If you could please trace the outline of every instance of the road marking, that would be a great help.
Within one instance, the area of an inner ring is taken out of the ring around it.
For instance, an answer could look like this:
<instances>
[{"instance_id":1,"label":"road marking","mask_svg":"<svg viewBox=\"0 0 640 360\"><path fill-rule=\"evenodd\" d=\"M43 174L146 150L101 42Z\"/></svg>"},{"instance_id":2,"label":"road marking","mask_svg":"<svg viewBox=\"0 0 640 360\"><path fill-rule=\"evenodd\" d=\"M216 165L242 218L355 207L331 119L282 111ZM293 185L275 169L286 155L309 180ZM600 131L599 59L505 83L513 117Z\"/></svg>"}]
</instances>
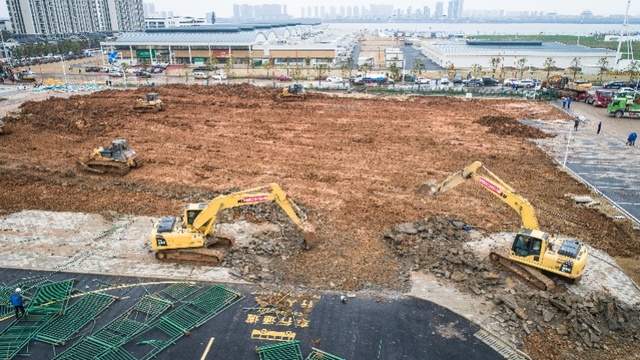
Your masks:
<instances>
[{"instance_id":1,"label":"road marking","mask_svg":"<svg viewBox=\"0 0 640 360\"><path fill-rule=\"evenodd\" d=\"M211 337L202 355L200 360L205 360L211 348L215 338L213 337Z\"/></svg>"},{"instance_id":2,"label":"road marking","mask_svg":"<svg viewBox=\"0 0 640 360\"><path fill-rule=\"evenodd\" d=\"M616 202L620 205L627 205L636 206L640 206L640 201L639 203L627 202Z\"/></svg>"}]
</instances>

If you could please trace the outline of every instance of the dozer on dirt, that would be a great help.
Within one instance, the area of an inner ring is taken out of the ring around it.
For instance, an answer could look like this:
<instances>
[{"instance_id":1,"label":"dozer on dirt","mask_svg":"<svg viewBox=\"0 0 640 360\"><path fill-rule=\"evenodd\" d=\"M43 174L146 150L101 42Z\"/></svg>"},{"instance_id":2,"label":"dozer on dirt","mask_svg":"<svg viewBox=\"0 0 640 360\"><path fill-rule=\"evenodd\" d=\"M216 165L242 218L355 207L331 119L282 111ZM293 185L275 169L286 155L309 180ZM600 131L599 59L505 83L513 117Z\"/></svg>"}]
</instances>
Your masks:
<instances>
[{"instance_id":1,"label":"dozer on dirt","mask_svg":"<svg viewBox=\"0 0 640 360\"><path fill-rule=\"evenodd\" d=\"M135 151L129 147L127 140L123 139L114 139L108 148L101 147L94 149L87 158L78 160L78 164L85 170L90 172L102 174L109 173L120 175L125 175L133 168L141 167L141 163Z\"/></svg>"},{"instance_id":2,"label":"dozer on dirt","mask_svg":"<svg viewBox=\"0 0 640 360\"><path fill-rule=\"evenodd\" d=\"M304 236L304 249L309 249L315 237L315 231L312 225L303 220L305 216L276 183L271 185L246 190L226 195L221 195L206 203L192 203L187 205L181 218L170 216L161 218L154 226L149 238L151 248L158 260L171 260L206 263L210 265L216 265L222 261L227 247L233 246L233 239L218 237L215 233L215 228L219 213L224 210L237 207L248 206L269 202L275 202L301 231Z\"/></svg>"},{"instance_id":3,"label":"dozer on dirt","mask_svg":"<svg viewBox=\"0 0 640 360\"><path fill-rule=\"evenodd\" d=\"M581 242L573 239L561 240L540 230L535 210L531 204L497 176L484 167L481 162L476 161L460 171L453 174L439 184L431 185L429 190L433 196L445 192L470 179L475 181L492 194L508 205L520 215L522 223L522 229L517 233L510 249L505 249L501 251L491 251L490 256L491 260L499 263L509 270L520 276L542 290L549 290L555 287L555 283L539 270L558 275L569 280L577 280L582 276L587 262L588 254L586 246ZM486 175L479 175L480 169L485 169Z\"/></svg>"},{"instance_id":4,"label":"dozer on dirt","mask_svg":"<svg viewBox=\"0 0 640 360\"><path fill-rule=\"evenodd\" d=\"M282 90L278 95L278 99L283 100L303 100L306 98L306 94L303 84L296 83L288 86L288 87L282 89Z\"/></svg>"},{"instance_id":5,"label":"dozer on dirt","mask_svg":"<svg viewBox=\"0 0 640 360\"><path fill-rule=\"evenodd\" d=\"M134 110L138 112L159 112L165 110L165 106L160 98L158 93L147 93L144 98L140 98L136 99L136 102L134 106Z\"/></svg>"}]
</instances>

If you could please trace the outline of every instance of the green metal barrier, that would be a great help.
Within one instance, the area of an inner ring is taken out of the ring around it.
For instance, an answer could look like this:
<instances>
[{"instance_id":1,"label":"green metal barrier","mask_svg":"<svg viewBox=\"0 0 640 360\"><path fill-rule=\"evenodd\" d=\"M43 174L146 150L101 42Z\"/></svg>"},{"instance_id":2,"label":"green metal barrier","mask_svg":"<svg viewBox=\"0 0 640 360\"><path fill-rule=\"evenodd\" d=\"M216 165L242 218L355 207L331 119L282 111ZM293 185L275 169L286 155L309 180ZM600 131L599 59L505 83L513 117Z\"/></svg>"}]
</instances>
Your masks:
<instances>
[{"instance_id":1,"label":"green metal barrier","mask_svg":"<svg viewBox=\"0 0 640 360\"><path fill-rule=\"evenodd\" d=\"M45 342L54 345L63 345L68 341L85 326L97 317L115 301L114 297L98 293L91 293L81 297L78 301L69 307L63 316L55 318L44 326L39 332L36 338L37 341Z\"/></svg>"},{"instance_id":2,"label":"green metal barrier","mask_svg":"<svg viewBox=\"0 0 640 360\"><path fill-rule=\"evenodd\" d=\"M309 354L305 360L346 360L344 359L316 348L312 348L312 352Z\"/></svg>"},{"instance_id":3,"label":"green metal barrier","mask_svg":"<svg viewBox=\"0 0 640 360\"><path fill-rule=\"evenodd\" d=\"M96 359L115 360L149 360L167 348L175 344L178 340L240 300L242 295L221 285L207 287L192 300L184 303L161 317L150 326L137 336L130 338L128 342L113 348L101 355ZM131 348L135 345L134 351L128 351L125 347Z\"/></svg>"},{"instance_id":4,"label":"green metal barrier","mask_svg":"<svg viewBox=\"0 0 640 360\"><path fill-rule=\"evenodd\" d=\"M260 360L304 360L300 348L300 341L296 340L287 342L271 345L262 346L257 348L256 351L258 354Z\"/></svg>"}]
</instances>

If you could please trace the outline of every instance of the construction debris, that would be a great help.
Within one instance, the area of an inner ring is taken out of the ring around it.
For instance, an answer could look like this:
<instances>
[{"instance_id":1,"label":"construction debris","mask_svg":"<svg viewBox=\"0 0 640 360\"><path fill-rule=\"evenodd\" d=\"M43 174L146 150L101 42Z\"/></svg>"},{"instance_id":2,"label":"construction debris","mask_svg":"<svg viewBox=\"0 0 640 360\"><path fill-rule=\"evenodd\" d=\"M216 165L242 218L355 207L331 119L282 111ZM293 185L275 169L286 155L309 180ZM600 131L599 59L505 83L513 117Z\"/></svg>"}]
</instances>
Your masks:
<instances>
[{"instance_id":1,"label":"construction debris","mask_svg":"<svg viewBox=\"0 0 640 360\"><path fill-rule=\"evenodd\" d=\"M531 139L544 138L553 137L553 136L538 129L523 124L514 118L506 116L485 116L477 120L476 123L489 127L489 132L498 135L517 137Z\"/></svg>"}]
</instances>

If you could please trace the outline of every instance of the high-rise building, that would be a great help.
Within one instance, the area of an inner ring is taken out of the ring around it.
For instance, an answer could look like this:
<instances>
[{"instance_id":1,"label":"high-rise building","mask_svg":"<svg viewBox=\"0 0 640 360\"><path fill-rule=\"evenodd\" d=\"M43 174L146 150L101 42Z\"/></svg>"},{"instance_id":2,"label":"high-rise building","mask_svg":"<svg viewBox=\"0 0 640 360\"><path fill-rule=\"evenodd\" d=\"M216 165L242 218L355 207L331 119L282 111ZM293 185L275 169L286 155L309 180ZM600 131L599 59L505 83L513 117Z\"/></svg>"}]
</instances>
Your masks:
<instances>
[{"instance_id":1,"label":"high-rise building","mask_svg":"<svg viewBox=\"0 0 640 360\"><path fill-rule=\"evenodd\" d=\"M423 9L423 17L426 18L430 18L431 16L431 12L429 7L428 6L424 6Z\"/></svg>"},{"instance_id":2,"label":"high-rise building","mask_svg":"<svg viewBox=\"0 0 640 360\"><path fill-rule=\"evenodd\" d=\"M443 17L444 13L444 5L442 1L439 1L435 3L434 18L439 19L440 19Z\"/></svg>"},{"instance_id":3,"label":"high-rise building","mask_svg":"<svg viewBox=\"0 0 640 360\"><path fill-rule=\"evenodd\" d=\"M154 3L146 2L144 2L143 5L143 9L145 17L151 17L155 15L156 14L155 5Z\"/></svg>"},{"instance_id":4,"label":"high-rise building","mask_svg":"<svg viewBox=\"0 0 640 360\"><path fill-rule=\"evenodd\" d=\"M211 11L206 13L206 18L205 18L207 22L211 24L215 24L216 20L216 15L215 11Z\"/></svg>"},{"instance_id":5,"label":"high-rise building","mask_svg":"<svg viewBox=\"0 0 640 360\"><path fill-rule=\"evenodd\" d=\"M287 9L286 5L274 4L263 4L257 5L239 4L234 4L234 19L241 21L267 21L288 19Z\"/></svg>"},{"instance_id":6,"label":"high-rise building","mask_svg":"<svg viewBox=\"0 0 640 360\"><path fill-rule=\"evenodd\" d=\"M447 13L449 18L453 19L457 19L462 17L463 15L463 1L465 0L450 0L448 4L448 6Z\"/></svg>"},{"instance_id":7,"label":"high-rise building","mask_svg":"<svg viewBox=\"0 0 640 360\"><path fill-rule=\"evenodd\" d=\"M142 0L7 0L8 11L16 33L21 34L66 34L92 32L133 31L144 29L144 11Z\"/></svg>"},{"instance_id":8,"label":"high-rise building","mask_svg":"<svg viewBox=\"0 0 640 360\"><path fill-rule=\"evenodd\" d=\"M353 17L356 18L360 18L360 8L358 6L354 6L353 9Z\"/></svg>"}]
</instances>

